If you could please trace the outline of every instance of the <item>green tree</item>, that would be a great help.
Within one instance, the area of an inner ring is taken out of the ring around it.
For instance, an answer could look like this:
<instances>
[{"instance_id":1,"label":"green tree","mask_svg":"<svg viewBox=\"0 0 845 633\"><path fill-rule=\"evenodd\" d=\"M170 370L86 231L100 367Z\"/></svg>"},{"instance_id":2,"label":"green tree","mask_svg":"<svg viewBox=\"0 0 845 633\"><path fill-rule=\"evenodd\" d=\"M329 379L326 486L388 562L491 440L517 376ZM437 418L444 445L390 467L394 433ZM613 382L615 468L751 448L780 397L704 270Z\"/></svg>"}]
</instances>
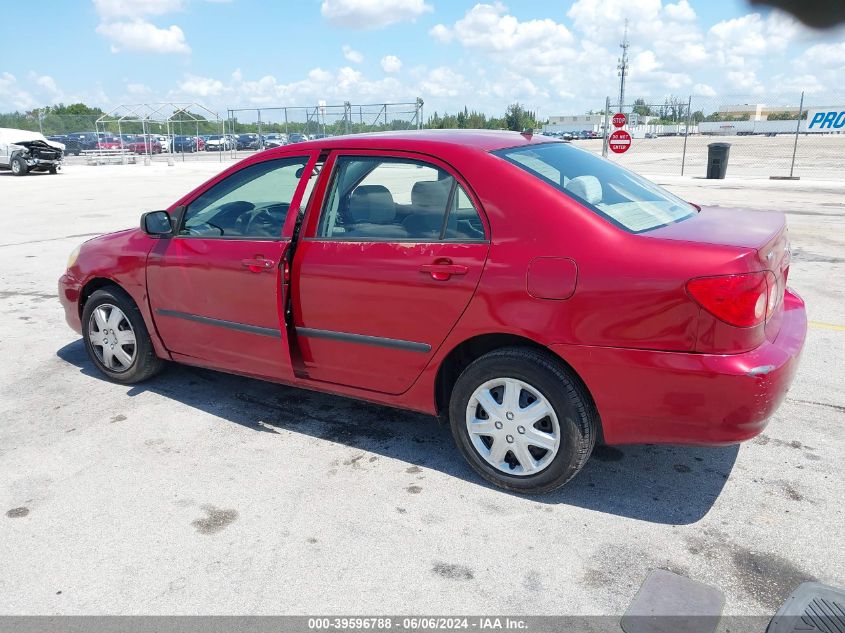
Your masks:
<instances>
[{"instance_id":1,"label":"green tree","mask_svg":"<svg viewBox=\"0 0 845 633\"><path fill-rule=\"evenodd\" d=\"M632 112L641 116L649 116L652 114L651 109L646 103L643 98L637 98L634 103L632 110Z\"/></svg>"},{"instance_id":2,"label":"green tree","mask_svg":"<svg viewBox=\"0 0 845 633\"><path fill-rule=\"evenodd\" d=\"M508 106L505 115L505 122L507 129L520 132L526 129L533 129L537 124L535 118L535 113L527 110L520 103L515 103Z\"/></svg>"}]
</instances>

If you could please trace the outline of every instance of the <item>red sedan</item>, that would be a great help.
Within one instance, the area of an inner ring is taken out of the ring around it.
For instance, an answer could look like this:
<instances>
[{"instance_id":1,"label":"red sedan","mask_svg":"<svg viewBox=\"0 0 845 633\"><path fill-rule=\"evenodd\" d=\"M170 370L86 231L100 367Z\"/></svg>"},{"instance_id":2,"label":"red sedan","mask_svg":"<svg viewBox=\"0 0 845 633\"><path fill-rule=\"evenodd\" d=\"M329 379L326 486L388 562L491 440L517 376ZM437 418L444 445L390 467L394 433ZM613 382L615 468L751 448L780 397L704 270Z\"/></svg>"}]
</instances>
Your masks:
<instances>
[{"instance_id":1,"label":"red sedan","mask_svg":"<svg viewBox=\"0 0 845 633\"><path fill-rule=\"evenodd\" d=\"M158 154L162 153L162 146L160 142L156 140L145 139L141 138L124 143L124 148L136 154Z\"/></svg>"},{"instance_id":2,"label":"red sedan","mask_svg":"<svg viewBox=\"0 0 845 633\"><path fill-rule=\"evenodd\" d=\"M121 138L117 137L100 136L98 141L96 145L96 149L104 149L108 150L117 149L123 149L125 142Z\"/></svg>"},{"instance_id":3,"label":"red sedan","mask_svg":"<svg viewBox=\"0 0 845 633\"><path fill-rule=\"evenodd\" d=\"M786 286L791 253L783 214L696 207L632 173L567 143L507 132L424 131L330 138L272 149L241 161L163 210L142 215L141 227L95 238L80 246L58 285L69 325L82 335L92 363L111 380L131 384L151 377L171 360L438 415L448 421L459 449L481 477L513 491L546 492L561 486L581 469L598 440L609 444L644 443L727 444L756 436L779 405L794 376L806 333L805 304Z\"/></svg>"}]
</instances>

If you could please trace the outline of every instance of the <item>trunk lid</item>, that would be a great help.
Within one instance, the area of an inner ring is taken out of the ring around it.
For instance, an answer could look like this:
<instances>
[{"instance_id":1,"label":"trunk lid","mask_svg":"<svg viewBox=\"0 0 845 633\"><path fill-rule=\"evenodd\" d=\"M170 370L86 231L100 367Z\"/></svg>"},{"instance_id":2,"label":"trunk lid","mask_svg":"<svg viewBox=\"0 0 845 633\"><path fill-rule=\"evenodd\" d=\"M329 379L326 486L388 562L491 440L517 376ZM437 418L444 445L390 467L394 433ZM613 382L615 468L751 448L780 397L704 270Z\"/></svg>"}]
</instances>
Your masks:
<instances>
[{"instance_id":1,"label":"trunk lid","mask_svg":"<svg viewBox=\"0 0 845 633\"><path fill-rule=\"evenodd\" d=\"M644 237L734 247L749 250L757 270L768 271L769 294L764 336L769 340L774 340L779 332L783 313L783 299L788 277L791 256L785 214L778 212L758 212L736 208L702 207L699 213L689 219L639 234Z\"/></svg>"},{"instance_id":2,"label":"trunk lid","mask_svg":"<svg viewBox=\"0 0 845 633\"><path fill-rule=\"evenodd\" d=\"M785 230L785 217L783 213L775 212L760 212L734 208L710 207L702 207L699 213L688 219L638 234L647 237L759 249L767 245Z\"/></svg>"}]
</instances>

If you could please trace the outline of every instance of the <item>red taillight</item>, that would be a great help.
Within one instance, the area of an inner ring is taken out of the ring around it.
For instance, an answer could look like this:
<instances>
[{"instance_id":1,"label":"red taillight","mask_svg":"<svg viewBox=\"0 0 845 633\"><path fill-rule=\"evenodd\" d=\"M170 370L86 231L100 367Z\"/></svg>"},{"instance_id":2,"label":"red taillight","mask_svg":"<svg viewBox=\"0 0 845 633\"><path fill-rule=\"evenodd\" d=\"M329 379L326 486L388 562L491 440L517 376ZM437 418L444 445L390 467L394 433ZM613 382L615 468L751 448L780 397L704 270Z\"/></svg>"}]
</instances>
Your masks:
<instances>
[{"instance_id":1,"label":"red taillight","mask_svg":"<svg viewBox=\"0 0 845 633\"><path fill-rule=\"evenodd\" d=\"M686 285L688 293L703 308L724 322L737 327L751 327L763 323L767 317L768 285L767 272L697 278L688 281Z\"/></svg>"}]
</instances>

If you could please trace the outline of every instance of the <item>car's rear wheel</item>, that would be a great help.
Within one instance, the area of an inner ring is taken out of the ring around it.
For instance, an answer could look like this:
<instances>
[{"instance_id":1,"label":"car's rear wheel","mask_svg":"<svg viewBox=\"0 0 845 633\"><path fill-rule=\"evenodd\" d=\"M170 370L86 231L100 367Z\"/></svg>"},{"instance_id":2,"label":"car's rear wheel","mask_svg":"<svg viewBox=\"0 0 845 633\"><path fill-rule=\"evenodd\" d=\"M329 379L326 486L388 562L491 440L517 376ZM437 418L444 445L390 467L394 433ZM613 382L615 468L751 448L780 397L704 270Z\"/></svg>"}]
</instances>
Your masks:
<instances>
[{"instance_id":1,"label":"car's rear wheel","mask_svg":"<svg viewBox=\"0 0 845 633\"><path fill-rule=\"evenodd\" d=\"M513 347L494 351L479 358L467 367L457 380L450 399L450 426L458 447L473 469L488 481L506 489L526 493L547 493L563 485L578 473L589 457L598 435L598 418L589 395L576 376L550 353L528 348Z\"/></svg>"},{"instance_id":2,"label":"car's rear wheel","mask_svg":"<svg viewBox=\"0 0 845 633\"><path fill-rule=\"evenodd\" d=\"M129 295L115 285L94 292L85 304L82 317L84 342L88 355L100 371L113 381L128 384L140 383L161 371L165 363L155 355L154 349L141 313Z\"/></svg>"},{"instance_id":3,"label":"car's rear wheel","mask_svg":"<svg viewBox=\"0 0 845 633\"><path fill-rule=\"evenodd\" d=\"M10 167L13 175L18 176L23 176L27 174L28 170L26 163L21 157L16 157L12 159Z\"/></svg>"}]
</instances>

